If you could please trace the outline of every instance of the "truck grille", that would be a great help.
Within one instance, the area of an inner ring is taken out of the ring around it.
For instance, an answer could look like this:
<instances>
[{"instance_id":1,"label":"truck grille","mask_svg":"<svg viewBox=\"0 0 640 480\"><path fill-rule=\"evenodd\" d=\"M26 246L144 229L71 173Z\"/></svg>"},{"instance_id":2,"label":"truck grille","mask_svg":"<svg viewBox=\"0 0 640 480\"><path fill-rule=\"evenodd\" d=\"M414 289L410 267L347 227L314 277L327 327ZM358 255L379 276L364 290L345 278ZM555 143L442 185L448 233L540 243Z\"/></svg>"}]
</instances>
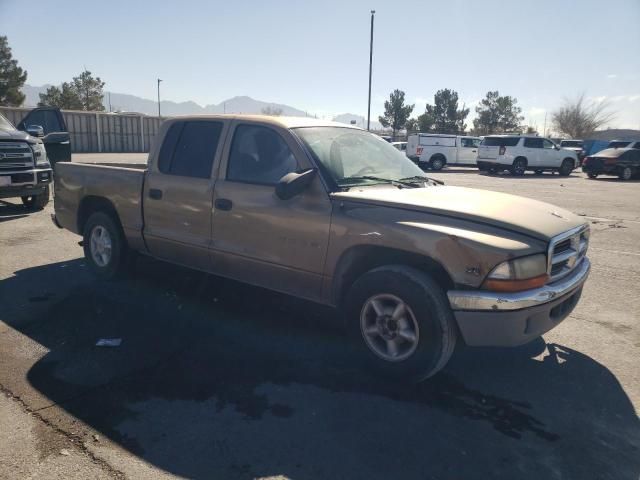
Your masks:
<instances>
[{"instance_id":1,"label":"truck grille","mask_svg":"<svg viewBox=\"0 0 640 480\"><path fill-rule=\"evenodd\" d=\"M0 142L0 170L7 170L11 169L16 170L21 170L33 168L34 164L33 153L28 144L24 142Z\"/></svg>"},{"instance_id":2,"label":"truck grille","mask_svg":"<svg viewBox=\"0 0 640 480\"><path fill-rule=\"evenodd\" d=\"M571 273L581 262L585 256L587 252L589 240L589 228L587 224L559 235L553 238L549 246L548 261L548 271L551 283L560 279Z\"/></svg>"}]
</instances>

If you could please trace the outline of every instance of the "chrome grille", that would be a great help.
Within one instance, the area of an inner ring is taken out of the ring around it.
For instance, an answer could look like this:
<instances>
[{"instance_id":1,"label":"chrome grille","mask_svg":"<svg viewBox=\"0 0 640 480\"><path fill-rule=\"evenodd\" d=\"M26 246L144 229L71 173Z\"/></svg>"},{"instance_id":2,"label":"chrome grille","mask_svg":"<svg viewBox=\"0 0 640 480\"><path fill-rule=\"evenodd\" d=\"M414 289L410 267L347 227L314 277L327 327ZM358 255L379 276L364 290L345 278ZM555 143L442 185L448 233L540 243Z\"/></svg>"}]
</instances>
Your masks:
<instances>
[{"instance_id":1,"label":"chrome grille","mask_svg":"<svg viewBox=\"0 0 640 480\"><path fill-rule=\"evenodd\" d=\"M0 170L16 169L33 168L34 164L33 153L29 145L24 142L0 142Z\"/></svg>"},{"instance_id":2,"label":"chrome grille","mask_svg":"<svg viewBox=\"0 0 640 480\"><path fill-rule=\"evenodd\" d=\"M568 231L553 238L549 246L548 259L548 271L551 283L560 279L571 273L581 262L585 256L587 252L589 240L589 225L585 225Z\"/></svg>"}]
</instances>

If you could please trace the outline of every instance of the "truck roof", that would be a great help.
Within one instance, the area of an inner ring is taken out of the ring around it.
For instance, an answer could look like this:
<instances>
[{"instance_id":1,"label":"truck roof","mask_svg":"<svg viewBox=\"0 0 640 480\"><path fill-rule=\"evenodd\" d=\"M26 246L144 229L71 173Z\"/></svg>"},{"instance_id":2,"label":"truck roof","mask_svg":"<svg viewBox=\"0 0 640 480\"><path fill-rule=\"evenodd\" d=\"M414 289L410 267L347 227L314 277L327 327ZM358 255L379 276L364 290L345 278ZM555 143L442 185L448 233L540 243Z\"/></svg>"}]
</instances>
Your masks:
<instances>
[{"instance_id":1,"label":"truck roof","mask_svg":"<svg viewBox=\"0 0 640 480\"><path fill-rule=\"evenodd\" d=\"M176 119L228 119L254 121L280 126L286 128L325 126L359 129L361 128L348 124L309 117L281 116L258 115L242 114L214 114L212 115L195 115L173 116L167 120Z\"/></svg>"}]
</instances>

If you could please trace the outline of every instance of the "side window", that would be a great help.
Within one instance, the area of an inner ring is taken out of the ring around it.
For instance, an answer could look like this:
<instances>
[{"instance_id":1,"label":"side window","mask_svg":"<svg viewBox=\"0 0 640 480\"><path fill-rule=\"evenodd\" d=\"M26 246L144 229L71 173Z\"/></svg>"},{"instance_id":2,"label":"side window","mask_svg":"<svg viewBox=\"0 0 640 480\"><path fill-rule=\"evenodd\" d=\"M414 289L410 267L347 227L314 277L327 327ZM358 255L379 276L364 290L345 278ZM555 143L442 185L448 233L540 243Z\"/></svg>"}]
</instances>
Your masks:
<instances>
[{"instance_id":1,"label":"side window","mask_svg":"<svg viewBox=\"0 0 640 480\"><path fill-rule=\"evenodd\" d=\"M481 140L479 139L473 139L472 141L472 145L474 148L478 148L481 142Z\"/></svg>"},{"instance_id":2,"label":"side window","mask_svg":"<svg viewBox=\"0 0 640 480\"><path fill-rule=\"evenodd\" d=\"M226 180L267 185L275 185L286 174L297 170L297 163L286 143L277 132L266 127L245 125L240 125L235 130L230 152Z\"/></svg>"},{"instance_id":3,"label":"side window","mask_svg":"<svg viewBox=\"0 0 640 480\"><path fill-rule=\"evenodd\" d=\"M158 167L161 172L172 175L200 178L209 178L222 129L222 123L205 121L178 122L171 126L165 137L158 159Z\"/></svg>"},{"instance_id":4,"label":"side window","mask_svg":"<svg viewBox=\"0 0 640 480\"><path fill-rule=\"evenodd\" d=\"M553 149L554 147L554 143L549 140L545 139L543 141L543 148L548 149Z\"/></svg>"},{"instance_id":5,"label":"side window","mask_svg":"<svg viewBox=\"0 0 640 480\"><path fill-rule=\"evenodd\" d=\"M471 140L466 138L462 138L461 141L461 146L464 147L468 148L473 146Z\"/></svg>"},{"instance_id":6,"label":"side window","mask_svg":"<svg viewBox=\"0 0 640 480\"><path fill-rule=\"evenodd\" d=\"M529 148L543 148L543 140L539 138L525 138L524 143L524 147Z\"/></svg>"},{"instance_id":7,"label":"side window","mask_svg":"<svg viewBox=\"0 0 640 480\"><path fill-rule=\"evenodd\" d=\"M45 124L43 126L46 134L53 132L59 132L63 131L63 130L60 124L58 116L56 112L52 110L45 110L44 113Z\"/></svg>"}]
</instances>

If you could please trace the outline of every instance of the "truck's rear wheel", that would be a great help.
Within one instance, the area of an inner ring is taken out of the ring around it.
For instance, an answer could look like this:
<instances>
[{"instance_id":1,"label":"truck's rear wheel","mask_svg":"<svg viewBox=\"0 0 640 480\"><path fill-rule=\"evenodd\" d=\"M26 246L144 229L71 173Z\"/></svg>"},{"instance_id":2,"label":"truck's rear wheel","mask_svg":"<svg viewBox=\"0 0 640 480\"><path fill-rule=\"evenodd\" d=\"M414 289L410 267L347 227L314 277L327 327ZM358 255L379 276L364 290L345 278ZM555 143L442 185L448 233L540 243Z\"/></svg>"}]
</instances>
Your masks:
<instances>
[{"instance_id":1,"label":"truck's rear wheel","mask_svg":"<svg viewBox=\"0 0 640 480\"><path fill-rule=\"evenodd\" d=\"M44 192L38 195L26 196L21 197L22 202L24 206L30 209L36 210L40 210L44 208L49 202L50 193L50 189L48 185L45 188Z\"/></svg>"},{"instance_id":2,"label":"truck's rear wheel","mask_svg":"<svg viewBox=\"0 0 640 480\"><path fill-rule=\"evenodd\" d=\"M349 291L345 305L351 331L372 367L380 373L398 380L421 381L433 375L443 368L453 353L457 336L452 313L445 295L439 285L423 272L403 265L392 265L375 269L365 274L356 281Z\"/></svg>"},{"instance_id":3,"label":"truck's rear wheel","mask_svg":"<svg viewBox=\"0 0 640 480\"><path fill-rule=\"evenodd\" d=\"M95 212L90 216L85 225L83 239L83 245L85 257L90 267L96 275L104 279L110 279L115 278L124 272L125 261L127 254L127 248L126 241L120 227L109 214L102 212Z\"/></svg>"},{"instance_id":4,"label":"truck's rear wheel","mask_svg":"<svg viewBox=\"0 0 640 480\"><path fill-rule=\"evenodd\" d=\"M435 171L441 170L444 166L446 162L444 157L441 155L437 155L433 157L432 158L429 163L430 168Z\"/></svg>"}]
</instances>

